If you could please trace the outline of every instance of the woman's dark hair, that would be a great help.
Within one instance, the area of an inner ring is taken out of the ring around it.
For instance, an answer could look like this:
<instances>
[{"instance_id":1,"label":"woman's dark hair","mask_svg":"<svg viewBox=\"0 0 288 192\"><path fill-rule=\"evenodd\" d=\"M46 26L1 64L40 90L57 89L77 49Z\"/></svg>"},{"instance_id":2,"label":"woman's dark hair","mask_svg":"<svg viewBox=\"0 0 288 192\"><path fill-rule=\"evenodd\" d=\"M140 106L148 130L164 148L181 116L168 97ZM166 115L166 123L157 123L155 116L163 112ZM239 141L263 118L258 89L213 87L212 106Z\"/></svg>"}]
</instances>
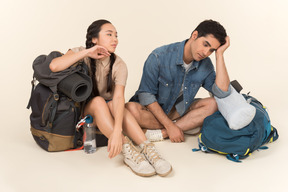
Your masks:
<instances>
[{"instance_id":1,"label":"woman's dark hair","mask_svg":"<svg viewBox=\"0 0 288 192\"><path fill-rule=\"evenodd\" d=\"M101 19L103 20L99 20L95 21L88 27L86 37L86 49L93 47L95 45L92 41L93 38L97 38L99 37L99 33L101 30L102 25L109 23L111 24L111 22ZM91 58L88 59L90 59L91 73L90 75L92 79L93 84L92 97L99 96L99 91L97 85L97 81L95 77L96 71L96 64L95 59ZM112 68L115 62L116 57L114 53L111 53L110 58L110 68L109 72L107 76L107 92L111 92L113 87L112 72Z\"/></svg>"},{"instance_id":2,"label":"woman's dark hair","mask_svg":"<svg viewBox=\"0 0 288 192\"><path fill-rule=\"evenodd\" d=\"M204 36L204 37L210 34L212 34L220 43L222 45L226 43L226 39L225 41L226 35L227 37L226 31L222 25L219 22L211 20L206 20L202 22L201 22L192 33L195 31L198 31L198 36L197 38Z\"/></svg>"}]
</instances>

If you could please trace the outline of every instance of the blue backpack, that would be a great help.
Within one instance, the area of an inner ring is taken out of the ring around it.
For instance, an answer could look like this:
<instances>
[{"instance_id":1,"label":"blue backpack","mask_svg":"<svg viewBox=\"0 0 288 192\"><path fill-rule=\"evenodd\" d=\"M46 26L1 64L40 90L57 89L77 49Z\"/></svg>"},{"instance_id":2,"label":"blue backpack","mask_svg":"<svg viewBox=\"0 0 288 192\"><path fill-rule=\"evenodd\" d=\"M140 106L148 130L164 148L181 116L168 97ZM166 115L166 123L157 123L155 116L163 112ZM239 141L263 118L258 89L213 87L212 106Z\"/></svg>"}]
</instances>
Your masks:
<instances>
[{"instance_id":1,"label":"blue backpack","mask_svg":"<svg viewBox=\"0 0 288 192\"><path fill-rule=\"evenodd\" d=\"M198 139L199 149L193 149L193 151L213 152L226 155L227 159L237 162L242 162L239 160L247 157L254 151L260 149L267 149L268 147L262 145L277 140L279 136L276 128L271 125L270 119L265 107L255 98L246 94L242 94L247 101L252 101L249 103L256 108L256 113L254 118L250 124L243 128L238 130L234 130L230 129L227 122L220 112L218 111L213 114L205 119L202 128L201 132Z\"/></svg>"}]
</instances>

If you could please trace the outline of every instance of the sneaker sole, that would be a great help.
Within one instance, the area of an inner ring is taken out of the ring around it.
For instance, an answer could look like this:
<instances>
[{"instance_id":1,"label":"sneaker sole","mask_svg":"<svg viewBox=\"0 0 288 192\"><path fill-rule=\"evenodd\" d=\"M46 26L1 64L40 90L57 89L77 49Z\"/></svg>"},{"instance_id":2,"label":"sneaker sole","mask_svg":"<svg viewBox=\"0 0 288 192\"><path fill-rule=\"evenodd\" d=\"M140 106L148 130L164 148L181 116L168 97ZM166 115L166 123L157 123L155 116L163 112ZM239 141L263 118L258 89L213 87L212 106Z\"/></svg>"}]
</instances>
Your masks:
<instances>
[{"instance_id":1,"label":"sneaker sole","mask_svg":"<svg viewBox=\"0 0 288 192\"><path fill-rule=\"evenodd\" d=\"M171 169L167 172L163 174L156 173L160 176L163 177L164 177L171 173L172 171L172 166Z\"/></svg>"},{"instance_id":2,"label":"sneaker sole","mask_svg":"<svg viewBox=\"0 0 288 192\"><path fill-rule=\"evenodd\" d=\"M139 176L145 177L149 177L157 174L156 173L156 172L151 173L149 174L139 173L135 172L128 164L127 165L125 161L123 161L125 165L131 169L133 173ZM170 171L171 173L171 170Z\"/></svg>"},{"instance_id":3,"label":"sneaker sole","mask_svg":"<svg viewBox=\"0 0 288 192\"><path fill-rule=\"evenodd\" d=\"M160 140L152 140L148 139L149 141L154 143L155 142L159 142L164 141L164 139Z\"/></svg>"},{"instance_id":4,"label":"sneaker sole","mask_svg":"<svg viewBox=\"0 0 288 192\"><path fill-rule=\"evenodd\" d=\"M201 128L199 127L196 128L191 130L185 131L184 130L184 134L189 135L195 136L199 134L201 132Z\"/></svg>"}]
</instances>

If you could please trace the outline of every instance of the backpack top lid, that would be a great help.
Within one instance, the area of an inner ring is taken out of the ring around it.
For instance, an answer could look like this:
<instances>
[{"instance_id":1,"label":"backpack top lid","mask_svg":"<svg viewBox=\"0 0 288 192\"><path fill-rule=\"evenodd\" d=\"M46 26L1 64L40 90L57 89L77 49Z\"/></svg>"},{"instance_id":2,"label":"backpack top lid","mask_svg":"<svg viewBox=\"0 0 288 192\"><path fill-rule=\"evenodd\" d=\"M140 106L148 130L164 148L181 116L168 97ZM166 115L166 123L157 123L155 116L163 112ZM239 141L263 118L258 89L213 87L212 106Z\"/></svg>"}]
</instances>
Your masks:
<instances>
[{"instance_id":1,"label":"backpack top lid","mask_svg":"<svg viewBox=\"0 0 288 192\"><path fill-rule=\"evenodd\" d=\"M49 66L51 62L54 58L61 57L63 54L60 52L56 51L52 51L49 55L41 55L39 56L34 60L32 65L34 72L33 76L42 84L48 87L54 92L56 92L57 86L59 82L68 76L76 72L80 71L81 67L76 66L78 65L73 65L70 67L61 71L57 72L52 72Z\"/></svg>"},{"instance_id":2,"label":"backpack top lid","mask_svg":"<svg viewBox=\"0 0 288 192\"><path fill-rule=\"evenodd\" d=\"M86 123L93 123L93 117L91 115L87 115L87 118L85 120Z\"/></svg>"}]
</instances>

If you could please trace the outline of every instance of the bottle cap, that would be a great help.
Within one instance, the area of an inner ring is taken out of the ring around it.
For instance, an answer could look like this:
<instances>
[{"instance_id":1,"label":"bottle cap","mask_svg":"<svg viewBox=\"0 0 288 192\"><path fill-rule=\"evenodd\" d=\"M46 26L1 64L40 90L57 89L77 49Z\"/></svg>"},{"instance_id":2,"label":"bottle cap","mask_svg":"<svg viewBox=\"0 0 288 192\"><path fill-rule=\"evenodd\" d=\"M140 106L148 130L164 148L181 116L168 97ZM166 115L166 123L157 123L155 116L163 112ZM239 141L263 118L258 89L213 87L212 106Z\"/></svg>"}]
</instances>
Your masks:
<instances>
[{"instance_id":1,"label":"bottle cap","mask_svg":"<svg viewBox=\"0 0 288 192\"><path fill-rule=\"evenodd\" d=\"M91 115L87 115L87 117L85 121L87 123L93 123L93 117Z\"/></svg>"}]
</instances>

